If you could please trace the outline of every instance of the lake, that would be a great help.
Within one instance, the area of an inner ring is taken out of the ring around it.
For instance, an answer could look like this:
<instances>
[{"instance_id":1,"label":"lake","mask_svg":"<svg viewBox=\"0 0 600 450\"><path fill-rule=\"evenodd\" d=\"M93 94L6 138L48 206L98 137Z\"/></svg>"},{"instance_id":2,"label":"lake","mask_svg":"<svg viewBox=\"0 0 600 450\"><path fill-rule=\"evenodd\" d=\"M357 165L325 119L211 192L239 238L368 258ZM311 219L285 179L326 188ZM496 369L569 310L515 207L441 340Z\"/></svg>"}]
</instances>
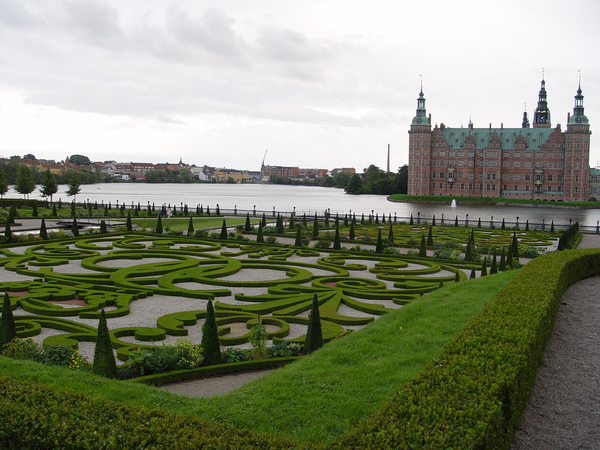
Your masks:
<instances>
[{"instance_id":1,"label":"lake","mask_svg":"<svg viewBox=\"0 0 600 450\"><path fill-rule=\"evenodd\" d=\"M433 204L399 203L389 202L384 195L347 195L342 189L307 186L297 186L262 184L214 184L210 183L184 184L108 183L82 185L76 201L104 202L134 204L144 207L150 202L156 205L175 205L179 207L185 204L195 209L196 205L210 206L212 212L217 204L225 213L237 209L240 213L256 209L258 214L276 212L312 215L329 210L331 214L369 214L374 213L395 216L400 220L405 220L411 216L428 220L435 215L438 223L442 218L453 223L457 215L462 225L466 219L472 227L480 217L482 224L488 226L492 219L497 227L504 217L507 224L518 221L522 226L528 219L530 223L569 224L570 220L588 227L596 227L600 218L600 209L562 209L535 207L505 206L463 205L457 197L457 206ZM66 196L67 185L60 185L58 194L53 197L55 201L71 202L74 198ZM6 197L20 197L11 187ZM40 198L37 190L31 194L31 198Z\"/></svg>"}]
</instances>

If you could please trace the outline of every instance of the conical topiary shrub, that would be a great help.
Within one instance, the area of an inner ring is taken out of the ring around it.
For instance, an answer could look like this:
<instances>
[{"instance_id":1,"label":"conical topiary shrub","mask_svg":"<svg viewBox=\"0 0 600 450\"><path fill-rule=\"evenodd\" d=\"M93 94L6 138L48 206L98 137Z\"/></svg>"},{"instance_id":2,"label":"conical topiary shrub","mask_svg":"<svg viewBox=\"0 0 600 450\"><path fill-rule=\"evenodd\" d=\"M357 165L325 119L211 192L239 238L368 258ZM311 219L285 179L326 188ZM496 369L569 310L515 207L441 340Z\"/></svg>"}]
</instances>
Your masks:
<instances>
[{"instance_id":1,"label":"conical topiary shrub","mask_svg":"<svg viewBox=\"0 0 600 450\"><path fill-rule=\"evenodd\" d=\"M77 220L76 218L73 218L71 229L72 232L74 236L79 236L79 229L78 225Z\"/></svg>"},{"instance_id":2,"label":"conical topiary shrub","mask_svg":"<svg viewBox=\"0 0 600 450\"><path fill-rule=\"evenodd\" d=\"M103 376L109 378L117 378L117 368L106 320L105 312L102 308L98 327L96 343L92 368L92 372L97 375Z\"/></svg>"},{"instance_id":3,"label":"conical topiary shrub","mask_svg":"<svg viewBox=\"0 0 600 450\"><path fill-rule=\"evenodd\" d=\"M189 219L189 220L187 232L188 237L189 236L193 235L195 231L194 229L193 220L191 216Z\"/></svg>"},{"instance_id":4,"label":"conical topiary shrub","mask_svg":"<svg viewBox=\"0 0 600 450\"><path fill-rule=\"evenodd\" d=\"M388 238L388 242L391 244L395 243L394 242L394 238L392 222L390 221L389 225Z\"/></svg>"},{"instance_id":5,"label":"conical topiary shrub","mask_svg":"<svg viewBox=\"0 0 600 450\"><path fill-rule=\"evenodd\" d=\"M295 241L294 246L298 246L299 247L303 245L302 243L302 239L301 226L298 226L297 228Z\"/></svg>"},{"instance_id":6,"label":"conical topiary shrub","mask_svg":"<svg viewBox=\"0 0 600 450\"><path fill-rule=\"evenodd\" d=\"M16 331L16 327L10 301L8 294L5 291L4 295L2 309L2 316L0 319L0 353L4 346L17 336Z\"/></svg>"},{"instance_id":7,"label":"conical topiary shrub","mask_svg":"<svg viewBox=\"0 0 600 450\"><path fill-rule=\"evenodd\" d=\"M46 240L48 239L48 235L46 225L45 220L46 219L42 218L40 226L40 230L39 235L41 239Z\"/></svg>"},{"instance_id":8,"label":"conical topiary shrub","mask_svg":"<svg viewBox=\"0 0 600 450\"><path fill-rule=\"evenodd\" d=\"M498 269L500 270L498 271L505 271L506 269L506 264L505 247L502 248L501 256Z\"/></svg>"},{"instance_id":9,"label":"conical topiary shrub","mask_svg":"<svg viewBox=\"0 0 600 450\"><path fill-rule=\"evenodd\" d=\"M220 234L219 239L224 240L225 240L228 238L226 221L227 220L223 219L222 226Z\"/></svg>"},{"instance_id":10,"label":"conical topiary shrub","mask_svg":"<svg viewBox=\"0 0 600 450\"><path fill-rule=\"evenodd\" d=\"M264 243L263 226L261 225L259 225L259 229L258 227L256 242L259 243Z\"/></svg>"},{"instance_id":11,"label":"conical topiary shrub","mask_svg":"<svg viewBox=\"0 0 600 450\"><path fill-rule=\"evenodd\" d=\"M381 229L379 229L378 232L378 236L376 244L375 252L378 253L383 253L384 247L383 245L381 233Z\"/></svg>"},{"instance_id":12,"label":"conical topiary shrub","mask_svg":"<svg viewBox=\"0 0 600 450\"><path fill-rule=\"evenodd\" d=\"M6 242L11 242L12 240L12 233L9 221L7 221L5 225L5 228L4 235L6 239Z\"/></svg>"},{"instance_id":13,"label":"conical topiary shrub","mask_svg":"<svg viewBox=\"0 0 600 450\"><path fill-rule=\"evenodd\" d=\"M484 258L481 270L481 275L479 276L487 276L487 259Z\"/></svg>"},{"instance_id":14,"label":"conical topiary shrub","mask_svg":"<svg viewBox=\"0 0 600 450\"><path fill-rule=\"evenodd\" d=\"M333 247L334 250L341 250L341 246L339 230L339 226L336 226L334 238Z\"/></svg>"},{"instance_id":15,"label":"conical topiary shrub","mask_svg":"<svg viewBox=\"0 0 600 450\"><path fill-rule=\"evenodd\" d=\"M320 318L318 296L314 293L311 311L309 317L309 322L304 347L304 353L307 354L314 352L323 346L322 328Z\"/></svg>"},{"instance_id":16,"label":"conical topiary shrub","mask_svg":"<svg viewBox=\"0 0 600 450\"><path fill-rule=\"evenodd\" d=\"M244 227L244 231L247 232L252 231L252 227L250 219L250 216L248 212L246 218L246 219Z\"/></svg>"},{"instance_id":17,"label":"conical topiary shrub","mask_svg":"<svg viewBox=\"0 0 600 450\"><path fill-rule=\"evenodd\" d=\"M353 221L350 225L349 238L351 240L355 240L356 238L355 230L354 226L354 222Z\"/></svg>"},{"instance_id":18,"label":"conical topiary shrub","mask_svg":"<svg viewBox=\"0 0 600 450\"><path fill-rule=\"evenodd\" d=\"M315 213L313 221L313 237L316 238L318 237L319 233L318 217L316 213Z\"/></svg>"},{"instance_id":19,"label":"conical topiary shrub","mask_svg":"<svg viewBox=\"0 0 600 450\"><path fill-rule=\"evenodd\" d=\"M215 314L212 300L208 300L207 309L205 321L202 327L202 337L200 347L201 345L202 352L204 359L203 365L209 365L220 364L222 360L217 327Z\"/></svg>"},{"instance_id":20,"label":"conical topiary shrub","mask_svg":"<svg viewBox=\"0 0 600 450\"><path fill-rule=\"evenodd\" d=\"M429 227L427 241L427 246L431 247L434 246L432 231L432 227Z\"/></svg>"},{"instance_id":21,"label":"conical topiary shrub","mask_svg":"<svg viewBox=\"0 0 600 450\"><path fill-rule=\"evenodd\" d=\"M130 212L128 212L126 222L126 230L130 232L133 230L132 221Z\"/></svg>"},{"instance_id":22,"label":"conical topiary shrub","mask_svg":"<svg viewBox=\"0 0 600 450\"><path fill-rule=\"evenodd\" d=\"M472 269L471 270L469 279L475 279L476 277L476 273L474 268Z\"/></svg>"},{"instance_id":23,"label":"conical topiary shrub","mask_svg":"<svg viewBox=\"0 0 600 450\"><path fill-rule=\"evenodd\" d=\"M489 274L491 275L496 274L498 271L497 257L495 253L494 252Z\"/></svg>"},{"instance_id":24,"label":"conical topiary shrub","mask_svg":"<svg viewBox=\"0 0 600 450\"><path fill-rule=\"evenodd\" d=\"M107 228L105 220L101 220L100 225L100 233L103 234L107 233Z\"/></svg>"},{"instance_id":25,"label":"conical topiary shrub","mask_svg":"<svg viewBox=\"0 0 600 450\"><path fill-rule=\"evenodd\" d=\"M162 220L161 216L159 214L157 221L155 232L158 234L162 234L163 233L163 229Z\"/></svg>"},{"instance_id":26,"label":"conical topiary shrub","mask_svg":"<svg viewBox=\"0 0 600 450\"><path fill-rule=\"evenodd\" d=\"M419 257L426 257L427 255L426 239L424 235L422 235L422 236L419 253Z\"/></svg>"}]
</instances>

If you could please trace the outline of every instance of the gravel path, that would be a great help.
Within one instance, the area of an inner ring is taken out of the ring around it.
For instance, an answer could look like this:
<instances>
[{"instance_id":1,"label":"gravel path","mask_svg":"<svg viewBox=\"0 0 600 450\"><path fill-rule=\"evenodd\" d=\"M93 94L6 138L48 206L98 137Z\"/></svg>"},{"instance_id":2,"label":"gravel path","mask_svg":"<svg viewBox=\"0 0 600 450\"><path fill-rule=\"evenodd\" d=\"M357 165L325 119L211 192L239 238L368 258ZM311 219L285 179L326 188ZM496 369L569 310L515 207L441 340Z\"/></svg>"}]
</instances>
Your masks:
<instances>
[{"instance_id":1,"label":"gravel path","mask_svg":"<svg viewBox=\"0 0 600 450\"><path fill-rule=\"evenodd\" d=\"M598 329L600 322L600 304L597 300L597 294L600 290L600 277L593 277L576 283L569 288L562 297L553 332L546 349L543 362L538 371L528 404L512 444L512 449L526 450L531 449L541 450L550 449L600 449L600 336ZM579 248L600 247L600 238L592 235L585 235Z\"/></svg>"}]
</instances>

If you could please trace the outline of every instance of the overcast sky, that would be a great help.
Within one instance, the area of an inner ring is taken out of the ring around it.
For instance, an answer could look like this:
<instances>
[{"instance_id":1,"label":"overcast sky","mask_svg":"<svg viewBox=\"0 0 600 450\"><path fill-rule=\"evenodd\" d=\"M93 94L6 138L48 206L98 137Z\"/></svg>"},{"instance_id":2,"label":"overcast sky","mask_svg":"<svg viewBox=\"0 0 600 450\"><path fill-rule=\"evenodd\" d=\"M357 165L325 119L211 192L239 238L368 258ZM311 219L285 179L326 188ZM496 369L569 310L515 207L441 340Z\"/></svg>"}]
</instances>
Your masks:
<instances>
[{"instance_id":1,"label":"overcast sky","mask_svg":"<svg viewBox=\"0 0 600 450\"><path fill-rule=\"evenodd\" d=\"M476 127L499 126L520 127L524 105L532 118L544 68L552 124L565 126L567 113L572 112L579 74L591 128L600 135L600 2L595 0L549 1L508 0L500 1L429 1L255 0L188 1L150 0L0 0L0 156L33 154L38 158L61 160L77 152L96 160L171 162L182 161L192 164L258 170L267 148L266 164L321 168L352 167L360 170L372 163L386 169L387 145L391 145L391 170L408 162L408 129L415 110L422 76L427 109L434 124L442 122L451 127L467 126L470 117ZM590 166L600 160L600 137L593 135Z\"/></svg>"}]
</instances>

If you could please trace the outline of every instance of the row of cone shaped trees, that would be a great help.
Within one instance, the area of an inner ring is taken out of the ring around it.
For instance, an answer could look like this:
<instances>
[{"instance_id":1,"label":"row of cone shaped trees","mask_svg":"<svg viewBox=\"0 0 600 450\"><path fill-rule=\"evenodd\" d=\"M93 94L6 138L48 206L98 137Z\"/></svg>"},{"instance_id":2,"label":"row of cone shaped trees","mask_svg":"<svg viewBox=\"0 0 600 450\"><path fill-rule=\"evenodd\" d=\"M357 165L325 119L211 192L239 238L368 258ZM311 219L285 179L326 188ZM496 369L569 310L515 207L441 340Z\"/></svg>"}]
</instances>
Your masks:
<instances>
[{"instance_id":1,"label":"row of cone shaped trees","mask_svg":"<svg viewBox=\"0 0 600 450\"><path fill-rule=\"evenodd\" d=\"M111 342L104 309L102 309L100 315L98 326L92 366L92 373L109 378L117 378L117 366ZM202 350L203 360L203 365L213 365L222 363L221 351L213 302L209 300L207 304L207 311L205 321L202 327L202 337L200 346ZM306 338L304 346L304 353L311 353L323 346L322 328L320 318L318 297L314 293ZM2 307L2 315L0 319L0 353L6 344L17 337L16 326L9 296L5 292Z\"/></svg>"}]
</instances>

